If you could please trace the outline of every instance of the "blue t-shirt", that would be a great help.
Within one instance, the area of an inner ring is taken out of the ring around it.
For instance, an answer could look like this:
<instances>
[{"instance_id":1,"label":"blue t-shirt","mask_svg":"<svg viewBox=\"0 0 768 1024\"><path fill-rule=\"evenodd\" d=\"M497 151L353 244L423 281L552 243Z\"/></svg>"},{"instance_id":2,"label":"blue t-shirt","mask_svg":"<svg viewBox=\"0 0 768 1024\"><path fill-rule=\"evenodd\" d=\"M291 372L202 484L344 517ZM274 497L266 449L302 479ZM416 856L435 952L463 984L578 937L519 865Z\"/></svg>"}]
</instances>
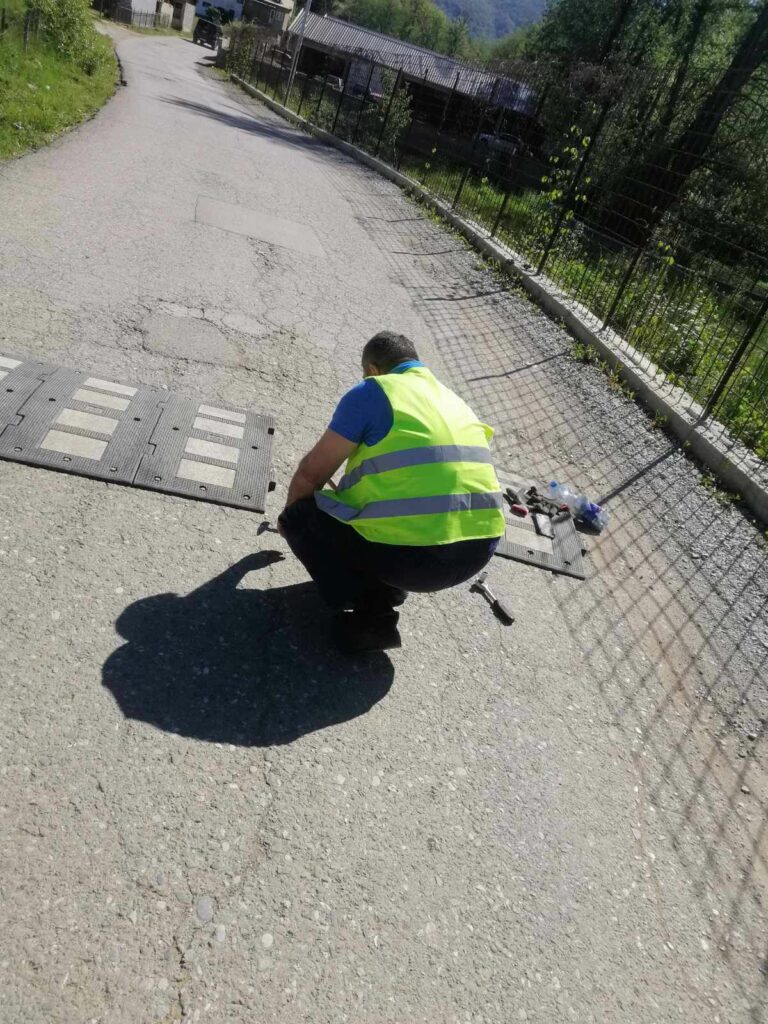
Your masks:
<instances>
[{"instance_id":1,"label":"blue t-shirt","mask_svg":"<svg viewBox=\"0 0 768 1024\"><path fill-rule=\"evenodd\" d=\"M367 378L348 391L340 400L329 425L330 429L352 442L356 444L364 443L370 447L381 441L391 430L394 420L392 407L384 391L376 382L375 378ZM389 372L393 373L401 373L424 364L418 360L409 360L399 364Z\"/></svg>"}]
</instances>

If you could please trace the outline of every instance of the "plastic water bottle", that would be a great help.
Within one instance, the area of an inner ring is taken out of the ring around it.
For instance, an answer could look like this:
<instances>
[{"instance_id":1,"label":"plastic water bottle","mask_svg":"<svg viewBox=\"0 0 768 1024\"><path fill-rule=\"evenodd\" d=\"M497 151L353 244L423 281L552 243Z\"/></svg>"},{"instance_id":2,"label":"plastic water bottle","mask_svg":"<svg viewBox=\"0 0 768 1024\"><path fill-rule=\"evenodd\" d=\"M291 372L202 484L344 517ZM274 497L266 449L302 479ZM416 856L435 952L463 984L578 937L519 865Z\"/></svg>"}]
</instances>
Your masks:
<instances>
[{"instance_id":1,"label":"plastic water bottle","mask_svg":"<svg viewBox=\"0 0 768 1024\"><path fill-rule=\"evenodd\" d=\"M560 505L567 505L570 509L575 496L566 485L562 485L553 479L549 484L549 497Z\"/></svg>"},{"instance_id":2,"label":"plastic water bottle","mask_svg":"<svg viewBox=\"0 0 768 1024\"><path fill-rule=\"evenodd\" d=\"M567 485L559 484L556 480L551 480L548 488L550 498L560 504L566 504L571 511L575 519L580 520L600 533L607 526L609 517L607 511L597 504L589 501L584 495L574 493Z\"/></svg>"},{"instance_id":3,"label":"plastic water bottle","mask_svg":"<svg viewBox=\"0 0 768 1024\"><path fill-rule=\"evenodd\" d=\"M580 496L573 493L568 486L553 480L549 482L549 497L560 505L567 505L573 512Z\"/></svg>"}]
</instances>

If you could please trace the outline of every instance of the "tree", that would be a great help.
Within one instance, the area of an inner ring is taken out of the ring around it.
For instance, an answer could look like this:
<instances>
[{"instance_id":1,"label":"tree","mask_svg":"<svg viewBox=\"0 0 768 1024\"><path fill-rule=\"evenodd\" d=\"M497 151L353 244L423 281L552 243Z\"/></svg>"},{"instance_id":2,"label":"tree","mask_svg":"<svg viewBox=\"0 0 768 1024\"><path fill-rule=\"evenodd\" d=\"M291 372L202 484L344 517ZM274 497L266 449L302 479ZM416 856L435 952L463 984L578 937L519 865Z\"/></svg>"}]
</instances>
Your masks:
<instances>
[{"instance_id":1,"label":"tree","mask_svg":"<svg viewBox=\"0 0 768 1024\"><path fill-rule=\"evenodd\" d=\"M727 67L711 90L705 95L686 125L670 140L665 140L652 147L648 155L639 165L625 167L623 177L627 184L623 192L615 197L608 211L605 224L619 235L636 244L643 244L663 216L682 196L690 178L702 165L724 119L741 97L755 73L768 58L768 0L763 0L752 23L745 32Z\"/></svg>"},{"instance_id":2,"label":"tree","mask_svg":"<svg viewBox=\"0 0 768 1024\"><path fill-rule=\"evenodd\" d=\"M463 16L449 21L444 36L444 51L448 56L461 57L468 56L472 48L467 19Z\"/></svg>"},{"instance_id":3,"label":"tree","mask_svg":"<svg viewBox=\"0 0 768 1024\"><path fill-rule=\"evenodd\" d=\"M502 62L508 60L515 60L535 54L540 48L539 41L541 30L541 25L535 24L522 27L503 38L489 48L488 55L491 60Z\"/></svg>"},{"instance_id":4,"label":"tree","mask_svg":"<svg viewBox=\"0 0 768 1024\"><path fill-rule=\"evenodd\" d=\"M431 0L340 0L335 12L340 16L356 24L420 45L437 52L464 58L471 56L474 48L469 37L466 20L462 18L453 21Z\"/></svg>"}]
</instances>

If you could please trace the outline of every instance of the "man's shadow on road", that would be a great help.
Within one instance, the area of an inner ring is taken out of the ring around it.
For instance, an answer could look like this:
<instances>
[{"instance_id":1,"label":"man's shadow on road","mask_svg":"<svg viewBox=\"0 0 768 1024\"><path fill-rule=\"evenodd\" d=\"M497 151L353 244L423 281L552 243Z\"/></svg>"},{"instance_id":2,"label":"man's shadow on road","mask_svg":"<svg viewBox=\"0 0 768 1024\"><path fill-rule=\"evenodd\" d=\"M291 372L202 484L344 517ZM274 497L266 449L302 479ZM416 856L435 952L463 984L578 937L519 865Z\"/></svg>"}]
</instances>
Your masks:
<instances>
[{"instance_id":1,"label":"man's shadow on road","mask_svg":"<svg viewBox=\"0 0 768 1024\"><path fill-rule=\"evenodd\" d=\"M349 720L370 710L391 688L394 667L385 654L374 654L358 660L345 659L330 649L326 635L327 618L311 583L267 590L243 589L238 586L248 574L282 559L279 553L266 551L249 556L188 595L160 594L134 602L119 616L115 628L128 642L114 652L103 665L103 683L113 694L125 716L190 738L252 746L266 746L288 743L305 734Z\"/></svg>"}]
</instances>

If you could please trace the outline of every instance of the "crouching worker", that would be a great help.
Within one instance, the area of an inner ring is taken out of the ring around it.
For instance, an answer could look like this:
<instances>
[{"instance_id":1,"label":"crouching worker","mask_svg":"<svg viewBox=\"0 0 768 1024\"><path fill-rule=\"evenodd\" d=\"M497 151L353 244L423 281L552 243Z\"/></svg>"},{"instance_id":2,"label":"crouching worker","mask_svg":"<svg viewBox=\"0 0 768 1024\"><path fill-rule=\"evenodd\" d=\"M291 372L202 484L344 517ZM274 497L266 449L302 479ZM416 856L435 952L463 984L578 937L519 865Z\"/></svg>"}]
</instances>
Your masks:
<instances>
[{"instance_id":1,"label":"crouching worker","mask_svg":"<svg viewBox=\"0 0 768 1024\"><path fill-rule=\"evenodd\" d=\"M458 396L442 385L419 359L411 340L401 335L382 331L366 344L361 357L364 380L343 396L325 433L301 462L289 486L286 506L279 518L279 530L315 582L325 602L335 611L334 634L338 647L351 653L400 647L397 608L410 592L435 592L467 581L488 563L505 528L500 489L488 449L493 430L481 422ZM330 480L345 459L346 471L336 486Z\"/></svg>"}]
</instances>

